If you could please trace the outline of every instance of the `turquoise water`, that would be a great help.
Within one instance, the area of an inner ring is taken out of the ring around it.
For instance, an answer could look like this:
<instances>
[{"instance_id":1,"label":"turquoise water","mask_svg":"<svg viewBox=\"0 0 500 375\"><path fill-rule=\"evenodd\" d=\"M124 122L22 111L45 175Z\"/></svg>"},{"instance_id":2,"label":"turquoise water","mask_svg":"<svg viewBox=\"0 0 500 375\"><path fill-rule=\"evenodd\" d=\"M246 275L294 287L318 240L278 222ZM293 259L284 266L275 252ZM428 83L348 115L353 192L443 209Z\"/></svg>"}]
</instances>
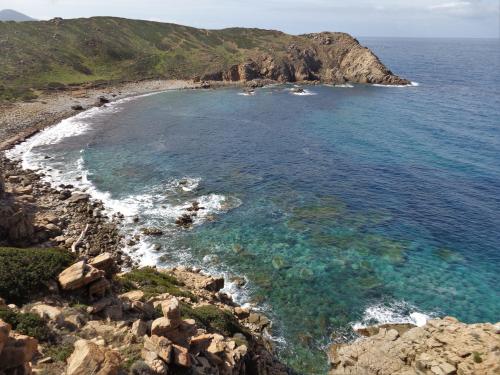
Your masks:
<instances>
[{"instance_id":1,"label":"turquoise water","mask_svg":"<svg viewBox=\"0 0 500 375\"><path fill-rule=\"evenodd\" d=\"M294 96L286 85L256 90L255 96L242 96L238 89L169 92L128 101L81 116L62 125L57 132L41 134L24 157L27 164L54 168L48 173L57 181L66 180L89 187L115 209L140 218L141 225L161 227L167 233L161 238L145 240L130 250L146 263L166 264L189 263L230 275L243 275L248 282L235 298L255 304L273 317L275 324L273 330L282 359L306 374L324 373L327 363L321 349L330 342L353 337L350 328L353 323L412 319L409 314L452 315L466 322L497 321L500 315L499 281L500 251L500 65L498 40L367 39L361 42L372 48L393 71L420 84L403 88L357 86L351 87L307 86L310 95ZM174 220L193 199L204 207L191 230L176 229ZM153 242L163 245L159 252L152 249ZM61 138L63 131L71 131L73 136ZM124 230L131 232L134 226L127 224Z\"/></svg>"}]
</instances>

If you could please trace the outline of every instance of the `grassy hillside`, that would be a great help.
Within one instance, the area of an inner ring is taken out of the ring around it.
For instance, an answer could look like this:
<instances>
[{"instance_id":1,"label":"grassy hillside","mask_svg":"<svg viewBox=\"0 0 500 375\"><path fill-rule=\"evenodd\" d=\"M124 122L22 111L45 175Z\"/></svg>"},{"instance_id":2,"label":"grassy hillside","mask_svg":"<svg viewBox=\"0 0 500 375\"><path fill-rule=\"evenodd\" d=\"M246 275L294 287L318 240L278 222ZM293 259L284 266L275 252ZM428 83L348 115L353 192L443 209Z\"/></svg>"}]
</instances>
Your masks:
<instances>
[{"instance_id":1,"label":"grassy hillside","mask_svg":"<svg viewBox=\"0 0 500 375\"><path fill-rule=\"evenodd\" d=\"M250 29L228 29L220 31L209 31L171 24L113 18L100 18L65 20L58 22L27 22L20 24L0 23L0 46L2 53L0 60L0 79L4 84L19 83L28 83L43 85L53 81L67 84L101 80L116 80L154 77L187 78L204 73L223 69L241 62L248 51L252 49L268 49L274 46L281 47L294 38L279 32Z\"/></svg>"},{"instance_id":2,"label":"grassy hillside","mask_svg":"<svg viewBox=\"0 0 500 375\"><path fill-rule=\"evenodd\" d=\"M259 61L259 70L265 62L271 67L261 74L267 78L275 78L285 71L284 81L294 76L294 63L299 62L308 69L311 62L316 64L316 71L322 67L314 60L322 47L310 36L294 36L275 31L235 28L220 30L206 30L171 24L106 17L16 23L0 21L0 97L17 96L26 88L56 88L62 84L66 85L100 81L120 81L153 78L189 79L196 77L207 78L214 77L214 73L225 72L233 66L250 61ZM347 44L336 50L335 54L349 52L345 47L359 45L353 38L340 33L331 33L334 40L346 38ZM323 54L323 59L331 59L331 54ZM278 65L281 73L272 72ZM300 71L305 70L299 66Z\"/></svg>"}]
</instances>

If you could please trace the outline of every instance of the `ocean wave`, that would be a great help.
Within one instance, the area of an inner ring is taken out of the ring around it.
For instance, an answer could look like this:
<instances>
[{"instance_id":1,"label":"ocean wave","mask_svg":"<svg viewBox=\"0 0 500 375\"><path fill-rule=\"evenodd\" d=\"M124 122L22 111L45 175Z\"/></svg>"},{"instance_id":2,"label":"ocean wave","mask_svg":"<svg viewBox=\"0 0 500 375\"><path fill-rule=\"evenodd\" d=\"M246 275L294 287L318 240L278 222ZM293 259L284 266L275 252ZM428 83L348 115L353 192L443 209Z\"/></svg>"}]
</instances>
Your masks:
<instances>
[{"instance_id":1,"label":"ocean wave","mask_svg":"<svg viewBox=\"0 0 500 375\"><path fill-rule=\"evenodd\" d=\"M255 92L241 92L236 95L245 96L254 96L255 94Z\"/></svg>"},{"instance_id":2,"label":"ocean wave","mask_svg":"<svg viewBox=\"0 0 500 375\"><path fill-rule=\"evenodd\" d=\"M318 94L309 90L305 89L301 92L297 92L293 90L295 89L291 89L289 90L292 95L303 96L313 96Z\"/></svg>"},{"instance_id":3,"label":"ocean wave","mask_svg":"<svg viewBox=\"0 0 500 375\"><path fill-rule=\"evenodd\" d=\"M354 330L367 327L368 326L393 323L409 323L417 326L421 326L425 325L427 321L433 317L433 314L425 313L413 306L403 301L395 302L389 304L375 304L365 309L363 316L360 321L352 323L351 325Z\"/></svg>"},{"instance_id":4,"label":"ocean wave","mask_svg":"<svg viewBox=\"0 0 500 375\"><path fill-rule=\"evenodd\" d=\"M395 88L402 88L413 87L417 87L421 85L417 82L411 82L410 84L406 85L394 85L376 84L372 84L372 86L378 87Z\"/></svg>"},{"instance_id":5,"label":"ocean wave","mask_svg":"<svg viewBox=\"0 0 500 375\"><path fill-rule=\"evenodd\" d=\"M347 83L343 84L326 84L324 85L328 87L341 88L354 88L354 85Z\"/></svg>"}]
</instances>

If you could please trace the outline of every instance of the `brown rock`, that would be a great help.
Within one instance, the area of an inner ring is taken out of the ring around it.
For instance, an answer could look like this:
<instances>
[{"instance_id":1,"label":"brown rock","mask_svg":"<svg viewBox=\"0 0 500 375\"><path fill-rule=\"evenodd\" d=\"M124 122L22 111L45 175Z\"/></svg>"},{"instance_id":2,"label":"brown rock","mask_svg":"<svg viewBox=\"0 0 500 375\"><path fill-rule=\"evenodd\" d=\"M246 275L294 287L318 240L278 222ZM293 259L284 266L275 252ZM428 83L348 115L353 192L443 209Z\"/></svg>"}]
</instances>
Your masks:
<instances>
[{"instance_id":1,"label":"brown rock","mask_svg":"<svg viewBox=\"0 0 500 375\"><path fill-rule=\"evenodd\" d=\"M66 372L66 375L117 375L120 368L121 362L120 356L117 352L107 349L87 340L79 340L74 344L75 349L71 356L67 360L68 364Z\"/></svg>"},{"instance_id":2,"label":"brown rock","mask_svg":"<svg viewBox=\"0 0 500 375\"><path fill-rule=\"evenodd\" d=\"M154 335L150 337L145 338L144 344L144 348L149 351L155 353L156 355L167 363L171 363L173 352L173 343L169 340L167 338Z\"/></svg>"},{"instance_id":3,"label":"brown rock","mask_svg":"<svg viewBox=\"0 0 500 375\"><path fill-rule=\"evenodd\" d=\"M99 270L92 266L87 264L83 260L74 264L61 272L58 278L60 284L63 290L75 290L87 285L94 281L104 276L104 272Z\"/></svg>"},{"instance_id":4,"label":"brown rock","mask_svg":"<svg viewBox=\"0 0 500 375\"><path fill-rule=\"evenodd\" d=\"M188 351L189 350L184 347L177 345L173 344L175 345L172 345L173 349L173 363L183 367L190 367L191 365L191 361L190 356Z\"/></svg>"}]
</instances>

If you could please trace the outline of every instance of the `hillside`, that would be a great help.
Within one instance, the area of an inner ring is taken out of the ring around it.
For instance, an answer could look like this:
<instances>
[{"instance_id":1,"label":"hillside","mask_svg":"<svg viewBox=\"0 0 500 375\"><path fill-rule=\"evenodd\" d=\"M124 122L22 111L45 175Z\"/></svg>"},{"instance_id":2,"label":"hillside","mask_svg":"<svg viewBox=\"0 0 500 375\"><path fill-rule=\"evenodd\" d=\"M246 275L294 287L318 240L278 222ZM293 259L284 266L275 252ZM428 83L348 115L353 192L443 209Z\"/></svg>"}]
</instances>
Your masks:
<instances>
[{"instance_id":1,"label":"hillside","mask_svg":"<svg viewBox=\"0 0 500 375\"><path fill-rule=\"evenodd\" d=\"M26 15L11 9L3 9L5 10L0 10L0 21L11 21L20 22L31 21L35 21L34 19Z\"/></svg>"},{"instance_id":2,"label":"hillside","mask_svg":"<svg viewBox=\"0 0 500 375\"><path fill-rule=\"evenodd\" d=\"M205 30L172 24L105 17L96 18L13 23L0 23L0 80L4 94L24 88L56 88L62 85L104 81L121 81L154 78L244 81L260 78L265 78L280 81L296 81L319 80L337 83L343 82L401 84L409 82L391 74L372 52L361 46L354 38L344 33L325 33L294 36L270 30L234 28L221 30Z\"/></svg>"}]
</instances>

